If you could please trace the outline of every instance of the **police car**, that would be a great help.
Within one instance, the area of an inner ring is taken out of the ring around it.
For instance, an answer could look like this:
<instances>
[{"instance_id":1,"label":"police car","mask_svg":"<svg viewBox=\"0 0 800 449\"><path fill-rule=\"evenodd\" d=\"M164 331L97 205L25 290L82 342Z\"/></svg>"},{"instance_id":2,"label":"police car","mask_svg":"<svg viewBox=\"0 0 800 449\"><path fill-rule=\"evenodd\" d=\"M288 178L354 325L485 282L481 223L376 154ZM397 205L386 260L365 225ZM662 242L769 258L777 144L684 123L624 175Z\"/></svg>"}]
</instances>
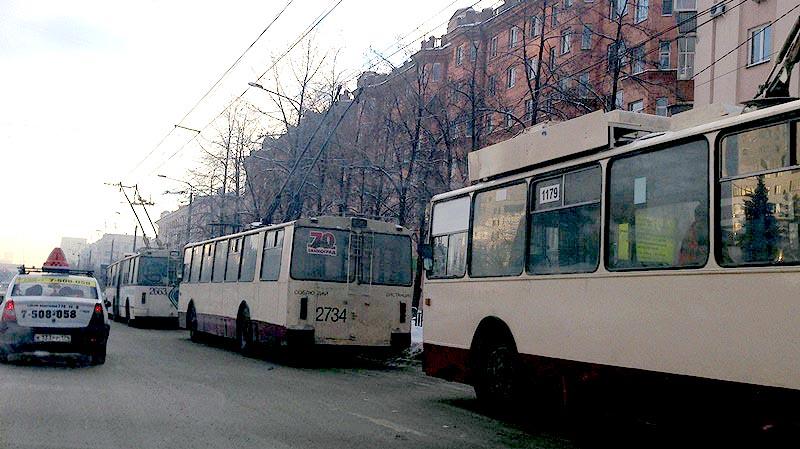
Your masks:
<instances>
[{"instance_id":1,"label":"police car","mask_svg":"<svg viewBox=\"0 0 800 449\"><path fill-rule=\"evenodd\" d=\"M0 361L7 361L9 357L23 354L46 355L53 353L79 353L88 355L91 365L105 364L107 340L110 328L105 304L96 279L90 273L71 270L61 249L56 247L40 270L20 267L20 273L13 278L0 305Z\"/></svg>"}]
</instances>

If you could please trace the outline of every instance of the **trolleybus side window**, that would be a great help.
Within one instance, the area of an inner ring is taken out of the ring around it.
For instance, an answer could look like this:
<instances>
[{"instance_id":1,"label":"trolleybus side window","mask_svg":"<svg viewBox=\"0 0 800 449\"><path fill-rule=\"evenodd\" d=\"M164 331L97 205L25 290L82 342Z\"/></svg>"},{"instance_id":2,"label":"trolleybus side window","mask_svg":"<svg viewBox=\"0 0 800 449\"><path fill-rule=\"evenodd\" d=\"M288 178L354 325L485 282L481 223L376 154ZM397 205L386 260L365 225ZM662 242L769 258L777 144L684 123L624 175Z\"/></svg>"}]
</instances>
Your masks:
<instances>
[{"instance_id":1,"label":"trolleybus side window","mask_svg":"<svg viewBox=\"0 0 800 449\"><path fill-rule=\"evenodd\" d=\"M363 283L386 285L408 286L412 285L411 252L411 238L406 235L395 235L374 233L364 235L364 253L366 257L362 258L360 278Z\"/></svg>"},{"instance_id":2,"label":"trolleybus side window","mask_svg":"<svg viewBox=\"0 0 800 449\"><path fill-rule=\"evenodd\" d=\"M242 252L242 259L239 280L247 282L253 281L255 276L258 248L258 236L261 234L251 234L243 237Z\"/></svg>"},{"instance_id":3,"label":"trolleybus side window","mask_svg":"<svg viewBox=\"0 0 800 449\"><path fill-rule=\"evenodd\" d=\"M505 276L514 276L522 273L524 263L527 189L527 184L523 182L477 193L474 198L474 204L470 261L470 277Z\"/></svg>"},{"instance_id":4,"label":"trolleybus side window","mask_svg":"<svg viewBox=\"0 0 800 449\"><path fill-rule=\"evenodd\" d=\"M121 272L121 277L120 281L121 285L127 285L128 281L129 269L129 264L130 260L129 259L121 262L120 266Z\"/></svg>"},{"instance_id":5,"label":"trolleybus side window","mask_svg":"<svg viewBox=\"0 0 800 449\"><path fill-rule=\"evenodd\" d=\"M593 272L599 263L600 227L601 170L598 165L535 182L532 186L531 195L531 212L528 272L538 274Z\"/></svg>"},{"instance_id":6,"label":"trolleybus side window","mask_svg":"<svg viewBox=\"0 0 800 449\"><path fill-rule=\"evenodd\" d=\"M226 268L225 281L237 281L239 272L240 259L241 253L241 237L230 239L228 249L228 258Z\"/></svg>"},{"instance_id":7,"label":"trolleybus side window","mask_svg":"<svg viewBox=\"0 0 800 449\"><path fill-rule=\"evenodd\" d=\"M348 273L353 273L355 268L355 261L351 261L349 255L350 244L348 231L320 228L314 228L296 227L294 236L290 270L292 278L298 280L310 280L340 282L348 282Z\"/></svg>"},{"instance_id":8,"label":"trolleybus side window","mask_svg":"<svg viewBox=\"0 0 800 449\"><path fill-rule=\"evenodd\" d=\"M226 270L226 259L228 252L228 240L223 240L215 242L212 282L223 282Z\"/></svg>"},{"instance_id":9,"label":"trolleybus side window","mask_svg":"<svg viewBox=\"0 0 800 449\"><path fill-rule=\"evenodd\" d=\"M266 234L263 247L262 260L260 276L260 280L270 281L274 281L278 280L280 273L282 253L284 229L274 231L270 231Z\"/></svg>"},{"instance_id":10,"label":"trolleybus side window","mask_svg":"<svg viewBox=\"0 0 800 449\"><path fill-rule=\"evenodd\" d=\"M184 253L182 277L182 282L190 282L190 272L192 264L192 248L185 248Z\"/></svg>"},{"instance_id":11,"label":"trolleybus side window","mask_svg":"<svg viewBox=\"0 0 800 449\"><path fill-rule=\"evenodd\" d=\"M466 265L467 232L469 226L470 198L465 196L455 199L436 203L433 208L432 226L433 248L433 267L429 275L430 278L462 277L465 273Z\"/></svg>"},{"instance_id":12,"label":"trolleybus side window","mask_svg":"<svg viewBox=\"0 0 800 449\"><path fill-rule=\"evenodd\" d=\"M200 282L210 282L212 277L213 259L214 259L213 248L213 243L207 243L202 246L203 250L202 264L201 269L200 278Z\"/></svg>"},{"instance_id":13,"label":"trolleybus side window","mask_svg":"<svg viewBox=\"0 0 800 449\"><path fill-rule=\"evenodd\" d=\"M779 264L788 264L800 262L800 177L800 169L797 164L797 142L798 122L790 123L786 122L724 136L720 141L721 174L719 186L719 263L724 266Z\"/></svg>"},{"instance_id":14,"label":"trolleybus side window","mask_svg":"<svg viewBox=\"0 0 800 449\"><path fill-rule=\"evenodd\" d=\"M191 282L199 282L200 276L200 271L202 263L202 257L203 245L198 245L192 248L192 253L191 276Z\"/></svg>"},{"instance_id":15,"label":"trolleybus side window","mask_svg":"<svg viewBox=\"0 0 800 449\"><path fill-rule=\"evenodd\" d=\"M129 283L131 284L135 284L136 282L136 278L138 269L138 265L139 257L135 257L131 259L130 268Z\"/></svg>"},{"instance_id":16,"label":"trolleybus side window","mask_svg":"<svg viewBox=\"0 0 800 449\"><path fill-rule=\"evenodd\" d=\"M644 153L616 158L610 162L609 179L609 209L607 248L607 265L610 270L685 267L697 267L705 264L708 256L708 148L706 140L702 139Z\"/></svg>"}]
</instances>

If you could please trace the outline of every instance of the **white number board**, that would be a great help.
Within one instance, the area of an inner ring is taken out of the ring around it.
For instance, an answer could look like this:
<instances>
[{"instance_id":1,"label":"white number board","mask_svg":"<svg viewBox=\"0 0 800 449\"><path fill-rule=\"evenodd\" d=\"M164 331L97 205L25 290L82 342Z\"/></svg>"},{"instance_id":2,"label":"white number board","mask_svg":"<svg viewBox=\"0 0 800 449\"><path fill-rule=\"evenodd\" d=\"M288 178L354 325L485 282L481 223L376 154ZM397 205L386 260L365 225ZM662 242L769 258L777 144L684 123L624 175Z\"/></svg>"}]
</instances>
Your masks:
<instances>
[{"instance_id":1,"label":"white number board","mask_svg":"<svg viewBox=\"0 0 800 449\"><path fill-rule=\"evenodd\" d=\"M560 201L560 184L555 184L553 185L545 186L539 189L539 204L542 204Z\"/></svg>"}]
</instances>

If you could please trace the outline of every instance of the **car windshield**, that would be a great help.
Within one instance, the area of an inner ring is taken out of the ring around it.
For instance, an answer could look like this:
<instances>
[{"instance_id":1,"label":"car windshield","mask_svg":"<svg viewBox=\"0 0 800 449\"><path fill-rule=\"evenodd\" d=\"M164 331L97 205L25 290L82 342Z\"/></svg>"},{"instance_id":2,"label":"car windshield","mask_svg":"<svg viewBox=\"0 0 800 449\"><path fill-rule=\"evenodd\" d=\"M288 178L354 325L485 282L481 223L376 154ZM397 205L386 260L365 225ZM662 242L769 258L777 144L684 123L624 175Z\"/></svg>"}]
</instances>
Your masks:
<instances>
[{"instance_id":1,"label":"car windshield","mask_svg":"<svg viewBox=\"0 0 800 449\"><path fill-rule=\"evenodd\" d=\"M14 283L11 294L12 297L37 296L97 299L98 295L95 281L86 279L67 277L44 277L37 276L33 277L20 277Z\"/></svg>"}]
</instances>

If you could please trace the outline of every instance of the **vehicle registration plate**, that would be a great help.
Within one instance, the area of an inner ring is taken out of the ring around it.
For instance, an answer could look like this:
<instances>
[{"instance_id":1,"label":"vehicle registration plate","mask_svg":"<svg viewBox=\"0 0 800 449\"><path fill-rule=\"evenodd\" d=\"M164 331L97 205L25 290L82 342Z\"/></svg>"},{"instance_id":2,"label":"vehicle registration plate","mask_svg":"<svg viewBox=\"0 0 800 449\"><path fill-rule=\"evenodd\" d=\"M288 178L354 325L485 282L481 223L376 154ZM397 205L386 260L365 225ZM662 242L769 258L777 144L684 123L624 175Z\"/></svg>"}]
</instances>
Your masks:
<instances>
[{"instance_id":1,"label":"vehicle registration plate","mask_svg":"<svg viewBox=\"0 0 800 449\"><path fill-rule=\"evenodd\" d=\"M71 341L71 336L62 334L34 334L34 342L49 342L70 343Z\"/></svg>"}]
</instances>

